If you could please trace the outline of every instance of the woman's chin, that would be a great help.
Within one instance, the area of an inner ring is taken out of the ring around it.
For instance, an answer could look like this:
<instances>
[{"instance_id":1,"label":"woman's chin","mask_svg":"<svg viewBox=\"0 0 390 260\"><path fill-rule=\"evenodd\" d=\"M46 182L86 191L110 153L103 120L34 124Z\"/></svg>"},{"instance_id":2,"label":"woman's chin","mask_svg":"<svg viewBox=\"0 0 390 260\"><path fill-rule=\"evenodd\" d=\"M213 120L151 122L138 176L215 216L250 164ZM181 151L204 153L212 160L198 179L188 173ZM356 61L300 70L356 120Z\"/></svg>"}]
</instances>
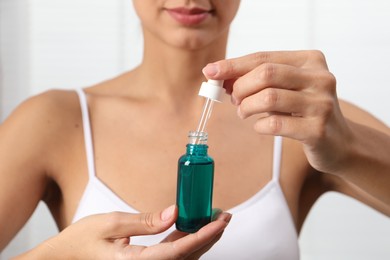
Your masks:
<instances>
[{"instance_id":1,"label":"woman's chin","mask_svg":"<svg viewBox=\"0 0 390 260\"><path fill-rule=\"evenodd\" d=\"M202 33L196 32L198 33L190 32L183 32L179 34L177 34L173 37L169 37L165 42L170 45L172 46L180 49L192 51L199 50L209 47L216 44L218 41L215 34L206 33ZM220 45L218 46L222 46L224 45Z\"/></svg>"}]
</instances>

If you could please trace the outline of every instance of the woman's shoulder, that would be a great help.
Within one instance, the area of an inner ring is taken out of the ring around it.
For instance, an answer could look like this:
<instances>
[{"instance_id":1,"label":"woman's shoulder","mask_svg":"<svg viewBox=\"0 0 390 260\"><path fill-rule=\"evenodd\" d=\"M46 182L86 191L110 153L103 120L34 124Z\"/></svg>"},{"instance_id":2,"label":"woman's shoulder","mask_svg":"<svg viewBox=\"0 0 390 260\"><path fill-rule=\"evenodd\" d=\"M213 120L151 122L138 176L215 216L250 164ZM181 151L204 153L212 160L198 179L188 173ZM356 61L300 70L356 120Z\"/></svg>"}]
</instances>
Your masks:
<instances>
[{"instance_id":1,"label":"woman's shoulder","mask_svg":"<svg viewBox=\"0 0 390 260\"><path fill-rule=\"evenodd\" d=\"M79 123L81 116L80 107L76 92L68 90L49 90L40 94L32 96L21 103L8 117L1 125L0 130L1 135L10 135L17 134L21 138L28 139L32 138L37 141L34 143L49 142L53 138L55 138L56 133L67 131L67 127Z\"/></svg>"},{"instance_id":2,"label":"woman's shoulder","mask_svg":"<svg viewBox=\"0 0 390 260\"><path fill-rule=\"evenodd\" d=\"M24 101L14 110L6 121L19 121L29 123L30 125L39 126L51 124L62 121L68 117L75 113L76 109L80 110L76 92L68 90L60 90L52 89L33 96Z\"/></svg>"},{"instance_id":3,"label":"woman's shoulder","mask_svg":"<svg viewBox=\"0 0 390 260\"><path fill-rule=\"evenodd\" d=\"M22 105L30 106L38 108L41 107L45 107L55 109L55 110L50 112L56 112L57 109L70 108L78 103L77 94L75 90L55 89L50 89L48 90L33 96L24 101Z\"/></svg>"}]
</instances>

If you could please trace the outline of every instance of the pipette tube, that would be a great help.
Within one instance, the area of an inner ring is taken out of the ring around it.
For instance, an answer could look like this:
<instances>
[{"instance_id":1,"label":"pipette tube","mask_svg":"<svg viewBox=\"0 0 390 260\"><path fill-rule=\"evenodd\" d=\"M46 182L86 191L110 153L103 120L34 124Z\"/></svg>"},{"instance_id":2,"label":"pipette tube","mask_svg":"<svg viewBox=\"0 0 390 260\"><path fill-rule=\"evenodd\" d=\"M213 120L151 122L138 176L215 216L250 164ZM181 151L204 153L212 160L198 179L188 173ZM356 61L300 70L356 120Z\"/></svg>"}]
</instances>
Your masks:
<instances>
[{"instance_id":1,"label":"pipette tube","mask_svg":"<svg viewBox=\"0 0 390 260\"><path fill-rule=\"evenodd\" d=\"M223 81L221 80L208 80L207 82L203 82L200 89L199 94L201 96L205 97L206 99L204 104L202 113L196 132L200 133L201 132L205 132L207 123L211 115L213 107L215 101L220 102L224 91L223 86ZM199 140L195 138L195 144L197 144Z\"/></svg>"},{"instance_id":2,"label":"pipette tube","mask_svg":"<svg viewBox=\"0 0 390 260\"><path fill-rule=\"evenodd\" d=\"M196 131L199 132L204 132L208 121L211 115L213 107L214 102L212 99L208 98L207 97L203 108L202 115L200 120Z\"/></svg>"}]
</instances>

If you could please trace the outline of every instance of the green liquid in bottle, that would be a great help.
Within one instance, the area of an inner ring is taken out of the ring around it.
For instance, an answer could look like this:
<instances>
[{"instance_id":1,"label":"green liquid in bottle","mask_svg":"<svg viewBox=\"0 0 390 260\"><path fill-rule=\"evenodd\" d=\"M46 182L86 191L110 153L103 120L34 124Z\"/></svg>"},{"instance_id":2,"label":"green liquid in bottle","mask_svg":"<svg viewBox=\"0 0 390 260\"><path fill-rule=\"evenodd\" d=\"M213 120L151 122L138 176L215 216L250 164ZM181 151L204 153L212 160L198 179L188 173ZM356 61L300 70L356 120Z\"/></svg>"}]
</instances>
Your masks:
<instances>
[{"instance_id":1,"label":"green liquid in bottle","mask_svg":"<svg viewBox=\"0 0 390 260\"><path fill-rule=\"evenodd\" d=\"M208 156L207 151L208 146L205 144L191 144L187 144L187 153L180 158L178 164L177 194L178 218L176 222L176 228L181 231L191 233L196 232L211 221L214 168L214 162L212 158Z\"/></svg>"}]
</instances>

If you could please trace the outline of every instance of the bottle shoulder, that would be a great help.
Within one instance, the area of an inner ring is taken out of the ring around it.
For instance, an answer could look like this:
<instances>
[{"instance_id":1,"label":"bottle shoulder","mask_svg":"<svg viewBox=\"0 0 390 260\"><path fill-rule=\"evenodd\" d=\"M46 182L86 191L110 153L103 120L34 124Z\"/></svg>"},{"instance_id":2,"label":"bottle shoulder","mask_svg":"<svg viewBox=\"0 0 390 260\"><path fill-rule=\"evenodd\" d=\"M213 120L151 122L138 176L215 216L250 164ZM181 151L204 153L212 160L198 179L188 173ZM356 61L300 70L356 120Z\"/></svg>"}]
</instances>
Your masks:
<instances>
[{"instance_id":1,"label":"bottle shoulder","mask_svg":"<svg viewBox=\"0 0 390 260\"><path fill-rule=\"evenodd\" d=\"M189 154L187 153L183 155L178 159L179 164L214 164L214 159L210 156L207 154L203 155L199 155Z\"/></svg>"}]
</instances>

